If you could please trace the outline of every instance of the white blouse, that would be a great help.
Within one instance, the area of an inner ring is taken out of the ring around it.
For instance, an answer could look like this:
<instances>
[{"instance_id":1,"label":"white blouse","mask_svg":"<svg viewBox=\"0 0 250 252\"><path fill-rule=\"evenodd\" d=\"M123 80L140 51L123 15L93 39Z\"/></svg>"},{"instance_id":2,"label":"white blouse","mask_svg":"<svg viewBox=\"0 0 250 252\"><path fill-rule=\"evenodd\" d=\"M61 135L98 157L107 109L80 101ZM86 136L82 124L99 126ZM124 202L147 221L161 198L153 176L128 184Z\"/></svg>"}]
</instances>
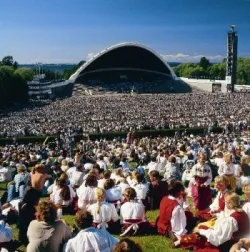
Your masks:
<instances>
[{"instance_id":1,"label":"white blouse","mask_svg":"<svg viewBox=\"0 0 250 252\"><path fill-rule=\"evenodd\" d=\"M174 209L172 213L171 222L172 232L176 234L177 236L181 236L187 233L186 227L187 223L184 209L183 208L181 205L177 205ZM168 196L169 199L175 200L179 203L183 204L185 203L181 202L172 196Z\"/></svg>"},{"instance_id":2,"label":"white blouse","mask_svg":"<svg viewBox=\"0 0 250 252\"><path fill-rule=\"evenodd\" d=\"M223 211L219 214L217 219L215 223L214 229L208 229L206 230L200 229L199 233L207 238L208 242L217 247L224 243L228 241L232 238L233 233L237 231L238 229L238 224L236 220L233 217L225 215Z\"/></svg>"},{"instance_id":3,"label":"white blouse","mask_svg":"<svg viewBox=\"0 0 250 252\"><path fill-rule=\"evenodd\" d=\"M58 186L54 186L53 189L53 190L50 196L50 200L55 204L58 205L62 205L67 206L71 204L73 200L73 199L76 195L76 194L72 187L70 186L68 186L70 191L70 200L66 201L63 200L61 195L60 195L62 188L61 190Z\"/></svg>"},{"instance_id":4,"label":"white blouse","mask_svg":"<svg viewBox=\"0 0 250 252\"><path fill-rule=\"evenodd\" d=\"M212 203L209 207L211 211L218 211L220 209L219 205L219 201L222 196L223 198L223 193L220 191L219 191L216 196Z\"/></svg>"},{"instance_id":5,"label":"white blouse","mask_svg":"<svg viewBox=\"0 0 250 252\"><path fill-rule=\"evenodd\" d=\"M144 205L140 202L134 201L129 201L131 202L127 202L122 205L120 211L120 215L122 219L122 220L133 219L138 219L145 220L145 209Z\"/></svg>"},{"instance_id":6,"label":"white blouse","mask_svg":"<svg viewBox=\"0 0 250 252\"><path fill-rule=\"evenodd\" d=\"M194 165L191 171L192 177L192 181L194 184L194 177L196 176L203 177L207 177L207 179L205 183L203 184L207 185L211 185L210 184L212 180L212 173L211 169L209 165L205 164L203 166L199 163L195 164L197 165Z\"/></svg>"},{"instance_id":7,"label":"white blouse","mask_svg":"<svg viewBox=\"0 0 250 252\"><path fill-rule=\"evenodd\" d=\"M250 202L246 202L243 206L242 208L247 214L249 218L250 221Z\"/></svg>"},{"instance_id":8,"label":"white blouse","mask_svg":"<svg viewBox=\"0 0 250 252\"><path fill-rule=\"evenodd\" d=\"M96 251L103 252L110 252L114 248L118 241L118 240L109 233L104 229L98 229L91 227L84 230L81 230L74 238L70 239L64 247L64 252L80 252L78 251L92 252Z\"/></svg>"},{"instance_id":9,"label":"white blouse","mask_svg":"<svg viewBox=\"0 0 250 252\"><path fill-rule=\"evenodd\" d=\"M219 166L218 173L220 176L227 175L236 175L236 171L235 166L233 163L230 163L229 165L224 162L225 163L223 163Z\"/></svg>"},{"instance_id":10,"label":"white blouse","mask_svg":"<svg viewBox=\"0 0 250 252\"><path fill-rule=\"evenodd\" d=\"M130 186L130 185L126 183L122 182L120 182L117 186L121 188L122 195L126 189L131 187Z\"/></svg>"},{"instance_id":11,"label":"white blouse","mask_svg":"<svg viewBox=\"0 0 250 252\"><path fill-rule=\"evenodd\" d=\"M96 203L95 195L95 191L96 187L88 187L90 186L85 187L85 185L83 185L79 187L76 192L77 192L78 200L78 207L81 209L87 209L88 206L92 204Z\"/></svg>"},{"instance_id":12,"label":"white blouse","mask_svg":"<svg viewBox=\"0 0 250 252\"><path fill-rule=\"evenodd\" d=\"M102 202L101 201L99 214L98 215L97 211L99 207L98 203L95 203L89 206L88 206L87 210L92 214L93 218L93 222L98 223L106 223L112 220L115 222L118 220L118 215L115 207L114 204L111 204L106 202Z\"/></svg>"},{"instance_id":13,"label":"white blouse","mask_svg":"<svg viewBox=\"0 0 250 252\"><path fill-rule=\"evenodd\" d=\"M142 183L138 184L137 184L132 187L133 188L135 189L137 197L138 200L142 200L146 199L147 194L149 187L150 186L146 183L142 184Z\"/></svg>"},{"instance_id":14,"label":"white blouse","mask_svg":"<svg viewBox=\"0 0 250 252\"><path fill-rule=\"evenodd\" d=\"M122 195L121 188L117 186L115 186L105 191L106 193L106 200L110 202L113 201L117 201L121 199Z\"/></svg>"}]
</instances>

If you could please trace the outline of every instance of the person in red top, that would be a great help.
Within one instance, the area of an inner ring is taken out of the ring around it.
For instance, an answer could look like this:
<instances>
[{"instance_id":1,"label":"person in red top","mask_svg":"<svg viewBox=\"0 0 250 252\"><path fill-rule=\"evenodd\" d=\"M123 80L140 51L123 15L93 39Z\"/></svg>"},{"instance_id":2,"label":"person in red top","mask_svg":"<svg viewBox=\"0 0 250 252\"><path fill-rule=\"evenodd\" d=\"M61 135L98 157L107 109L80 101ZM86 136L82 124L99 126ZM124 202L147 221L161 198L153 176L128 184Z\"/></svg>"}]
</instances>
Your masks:
<instances>
[{"instance_id":1,"label":"person in red top","mask_svg":"<svg viewBox=\"0 0 250 252\"><path fill-rule=\"evenodd\" d=\"M241 238L248 234L250 226L247 215L240 207L240 197L236 193L232 192L227 192L225 196L225 210L221 212L216 221L213 229L200 225L194 229L194 233L182 236L180 240L172 244L176 247L179 246L184 249L194 249L195 252L224 252L229 251L231 246Z\"/></svg>"},{"instance_id":2,"label":"person in red top","mask_svg":"<svg viewBox=\"0 0 250 252\"><path fill-rule=\"evenodd\" d=\"M181 182L176 180L172 180L169 184L169 195L164 197L163 198L160 204L160 208L159 215L156 221L157 232L161 235L169 237L174 241L179 240L181 236L187 233L186 227L187 223L185 212L182 206L183 200L183 196L185 193L185 187Z\"/></svg>"},{"instance_id":3,"label":"person in red top","mask_svg":"<svg viewBox=\"0 0 250 252\"><path fill-rule=\"evenodd\" d=\"M222 211L224 211L225 205L225 195L228 190L230 188L227 177L225 176L217 176L215 179L215 188L216 188L218 192L217 195L213 201L213 202L209 207L208 209L203 210L199 211L196 213L196 217L201 221L207 221L211 219L221 212Z\"/></svg>"}]
</instances>

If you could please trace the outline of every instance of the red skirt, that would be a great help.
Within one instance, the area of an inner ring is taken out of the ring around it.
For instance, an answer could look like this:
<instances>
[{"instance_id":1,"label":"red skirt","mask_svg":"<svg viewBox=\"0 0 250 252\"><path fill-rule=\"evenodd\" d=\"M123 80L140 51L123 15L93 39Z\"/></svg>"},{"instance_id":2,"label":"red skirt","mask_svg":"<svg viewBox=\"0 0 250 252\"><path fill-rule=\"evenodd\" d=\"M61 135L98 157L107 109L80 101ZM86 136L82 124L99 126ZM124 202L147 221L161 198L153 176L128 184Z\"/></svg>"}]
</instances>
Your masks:
<instances>
[{"instance_id":1,"label":"red skirt","mask_svg":"<svg viewBox=\"0 0 250 252\"><path fill-rule=\"evenodd\" d=\"M191 234L185 235L181 237L181 242L180 240L181 248L184 249L192 249L196 252L224 252L229 251L231 247L234 243L232 240L228 241L217 247L213 245L207 241L206 237L200 235L195 233L193 233Z\"/></svg>"},{"instance_id":2,"label":"red skirt","mask_svg":"<svg viewBox=\"0 0 250 252\"><path fill-rule=\"evenodd\" d=\"M191 184L191 194L193 198L195 207L196 209L201 210L207 209L212 202L211 192L210 190L210 186L202 186L194 185L192 182Z\"/></svg>"}]
</instances>

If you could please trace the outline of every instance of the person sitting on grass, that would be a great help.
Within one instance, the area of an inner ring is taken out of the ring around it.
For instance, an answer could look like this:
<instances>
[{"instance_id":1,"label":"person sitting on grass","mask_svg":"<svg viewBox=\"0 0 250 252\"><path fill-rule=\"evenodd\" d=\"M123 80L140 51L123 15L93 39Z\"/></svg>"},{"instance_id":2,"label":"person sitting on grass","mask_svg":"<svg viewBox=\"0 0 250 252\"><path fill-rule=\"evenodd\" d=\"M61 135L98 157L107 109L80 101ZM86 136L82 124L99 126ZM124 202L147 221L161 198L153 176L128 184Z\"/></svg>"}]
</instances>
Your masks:
<instances>
[{"instance_id":1,"label":"person sitting on grass","mask_svg":"<svg viewBox=\"0 0 250 252\"><path fill-rule=\"evenodd\" d=\"M137 243L130 239L126 238L122 239L118 242L113 250L113 252L143 252L143 250L140 245L140 244Z\"/></svg>"},{"instance_id":2,"label":"person sitting on grass","mask_svg":"<svg viewBox=\"0 0 250 252\"><path fill-rule=\"evenodd\" d=\"M194 248L196 252L205 252L209 251L218 252L222 252L229 251L231 246L249 233L250 226L247 214L240 208L240 197L236 193L232 192L227 192L225 196L225 211L221 212L215 222L214 228L209 228L205 226L200 225L194 229L194 233L182 236L178 241L172 243L173 247L177 247L179 246L184 249L190 249Z\"/></svg>"},{"instance_id":3,"label":"person sitting on grass","mask_svg":"<svg viewBox=\"0 0 250 252\"><path fill-rule=\"evenodd\" d=\"M122 221L123 225L122 230L122 234L119 236L124 236L128 234L132 234L132 235L140 233L141 234L151 233L151 226L147 221L145 217L145 208L141 201L138 201L137 198L136 192L134 188L127 188L124 193L125 200L126 204L125 202L121 207L120 214Z\"/></svg>"},{"instance_id":4,"label":"person sitting on grass","mask_svg":"<svg viewBox=\"0 0 250 252\"><path fill-rule=\"evenodd\" d=\"M150 210L152 210L159 209L161 200L164 196L168 195L168 183L165 181L161 180L161 177L158 171L154 170L149 173L150 181L148 193L149 202L150 206L149 205Z\"/></svg>"},{"instance_id":5,"label":"person sitting on grass","mask_svg":"<svg viewBox=\"0 0 250 252\"><path fill-rule=\"evenodd\" d=\"M55 205L51 202L47 201L41 201L36 208L36 219L31 222L28 228L27 236L29 241L26 252L39 252L43 251L50 252L57 252L61 251L61 248L66 241L71 237L71 232L69 228L63 220L57 220L57 209Z\"/></svg>"},{"instance_id":6,"label":"person sitting on grass","mask_svg":"<svg viewBox=\"0 0 250 252\"><path fill-rule=\"evenodd\" d=\"M107 229L109 232L114 233L112 232L117 233L120 227L120 223L118 220L118 215L115 207L114 204L112 204L105 202L106 198L105 191L101 188L97 188L95 191L95 197L97 201L97 203L90 205L87 209L92 215L94 220L93 221L93 226L100 229L101 228Z\"/></svg>"},{"instance_id":7,"label":"person sitting on grass","mask_svg":"<svg viewBox=\"0 0 250 252\"><path fill-rule=\"evenodd\" d=\"M21 200L24 196L25 189L28 183L29 179L29 174L27 173L24 165L17 165L17 173L15 176L13 181L8 183L7 190L7 194L8 194L7 198L7 202L9 202L13 199L17 197L21 198Z\"/></svg>"},{"instance_id":8,"label":"person sitting on grass","mask_svg":"<svg viewBox=\"0 0 250 252\"><path fill-rule=\"evenodd\" d=\"M85 210L80 210L76 213L75 220L76 224L79 231L76 236L68 241L64 248L64 252L74 252L85 251L106 252L110 252L114 248L118 241L118 240L109 233L104 229L98 229L92 226L93 220L91 213Z\"/></svg>"},{"instance_id":9,"label":"person sitting on grass","mask_svg":"<svg viewBox=\"0 0 250 252\"><path fill-rule=\"evenodd\" d=\"M222 211L224 211L225 205L225 196L226 192L228 192L230 188L227 177L225 176L218 176L215 178L214 185L218 192L215 198L209 208L204 210L199 211L196 213L196 217L201 221L207 221L211 219L221 212Z\"/></svg>"},{"instance_id":10,"label":"person sitting on grass","mask_svg":"<svg viewBox=\"0 0 250 252\"><path fill-rule=\"evenodd\" d=\"M169 195L163 198L160 204L159 215L156 221L157 230L159 234L164 236L169 237L174 241L179 240L181 236L187 233L186 227L187 225L187 219L184 210L182 206L183 202L183 196L185 193L185 187L181 182L176 180L172 180L169 184L169 188L168 189Z\"/></svg>"},{"instance_id":11,"label":"person sitting on grass","mask_svg":"<svg viewBox=\"0 0 250 252\"><path fill-rule=\"evenodd\" d=\"M50 196L50 199L58 208L62 208L65 213L71 213L73 208L72 204L73 200L76 195L76 194L72 187L68 185L67 184L66 180L60 179L61 178L57 179L56 185L53 189L53 191Z\"/></svg>"},{"instance_id":12,"label":"person sitting on grass","mask_svg":"<svg viewBox=\"0 0 250 252\"><path fill-rule=\"evenodd\" d=\"M84 183L76 190L78 198L78 208L81 209L87 209L88 206L92 204L96 203L95 194L95 190L97 187L98 182L97 181L97 177L94 175L89 175Z\"/></svg>"}]
</instances>

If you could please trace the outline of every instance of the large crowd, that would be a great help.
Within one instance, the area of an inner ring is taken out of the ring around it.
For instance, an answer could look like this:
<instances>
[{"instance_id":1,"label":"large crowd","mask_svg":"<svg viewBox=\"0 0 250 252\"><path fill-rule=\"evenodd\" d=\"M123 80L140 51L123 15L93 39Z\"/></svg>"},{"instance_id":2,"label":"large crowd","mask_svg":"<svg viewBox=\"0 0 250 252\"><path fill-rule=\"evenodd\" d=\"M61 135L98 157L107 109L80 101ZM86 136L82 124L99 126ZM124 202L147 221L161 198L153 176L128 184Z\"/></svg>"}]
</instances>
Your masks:
<instances>
[{"instance_id":1,"label":"large crowd","mask_svg":"<svg viewBox=\"0 0 250 252\"><path fill-rule=\"evenodd\" d=\"M7 137L34 135L40 135L77 134L97 132L124 131L150 129L162 129L186 127L204 127L209 129L214 126L220 126L224 128L226 132L234 132L246 129L249 124L250 115L249 110L250 101L247 94L239 93L216 94L202 93L199 94L193 93L187 94L167 94L129 95L110 95L77 97L73 97L43 104L28 105L28 107L21 109L15 107L11 110L2 110L0 114L0 135Z\"/></svg>"},{"instance_id":2,"label":"large crowd","mask_svg":"<svg viewBox=\"0 0 250 252\"><path fill-rule=\"evenodd\" d=\"M199 252L249 251L250 245L250 157L250 139L247 135L239 136L232 132L217 134L211 132L202 136L188 135L184 136L130 139L108 141L103 138L95 141L85 140L75 144L73 157L68 146L62 147L56 144L36 144L3 146L0 150L0 180L8 183L6 192L1 199L0 244L2 251L15 251L16 244L13 240L13 230L8 224L17 223L19 230L19 244L24 244L29 252L44 251L48 252L107 251L119 252L124 251L144 251L139 245L127 237L142 235L158 235L170 238L170 243L166 242L166 247L189 249ZM145 212L151 210L159 210L157 219L148 221ZM70 228L64 219L64 215L68 215L75 220L76 227ZM244 193L246 201L242 202L239 197Z\"/></svg>"}]
</instances>

